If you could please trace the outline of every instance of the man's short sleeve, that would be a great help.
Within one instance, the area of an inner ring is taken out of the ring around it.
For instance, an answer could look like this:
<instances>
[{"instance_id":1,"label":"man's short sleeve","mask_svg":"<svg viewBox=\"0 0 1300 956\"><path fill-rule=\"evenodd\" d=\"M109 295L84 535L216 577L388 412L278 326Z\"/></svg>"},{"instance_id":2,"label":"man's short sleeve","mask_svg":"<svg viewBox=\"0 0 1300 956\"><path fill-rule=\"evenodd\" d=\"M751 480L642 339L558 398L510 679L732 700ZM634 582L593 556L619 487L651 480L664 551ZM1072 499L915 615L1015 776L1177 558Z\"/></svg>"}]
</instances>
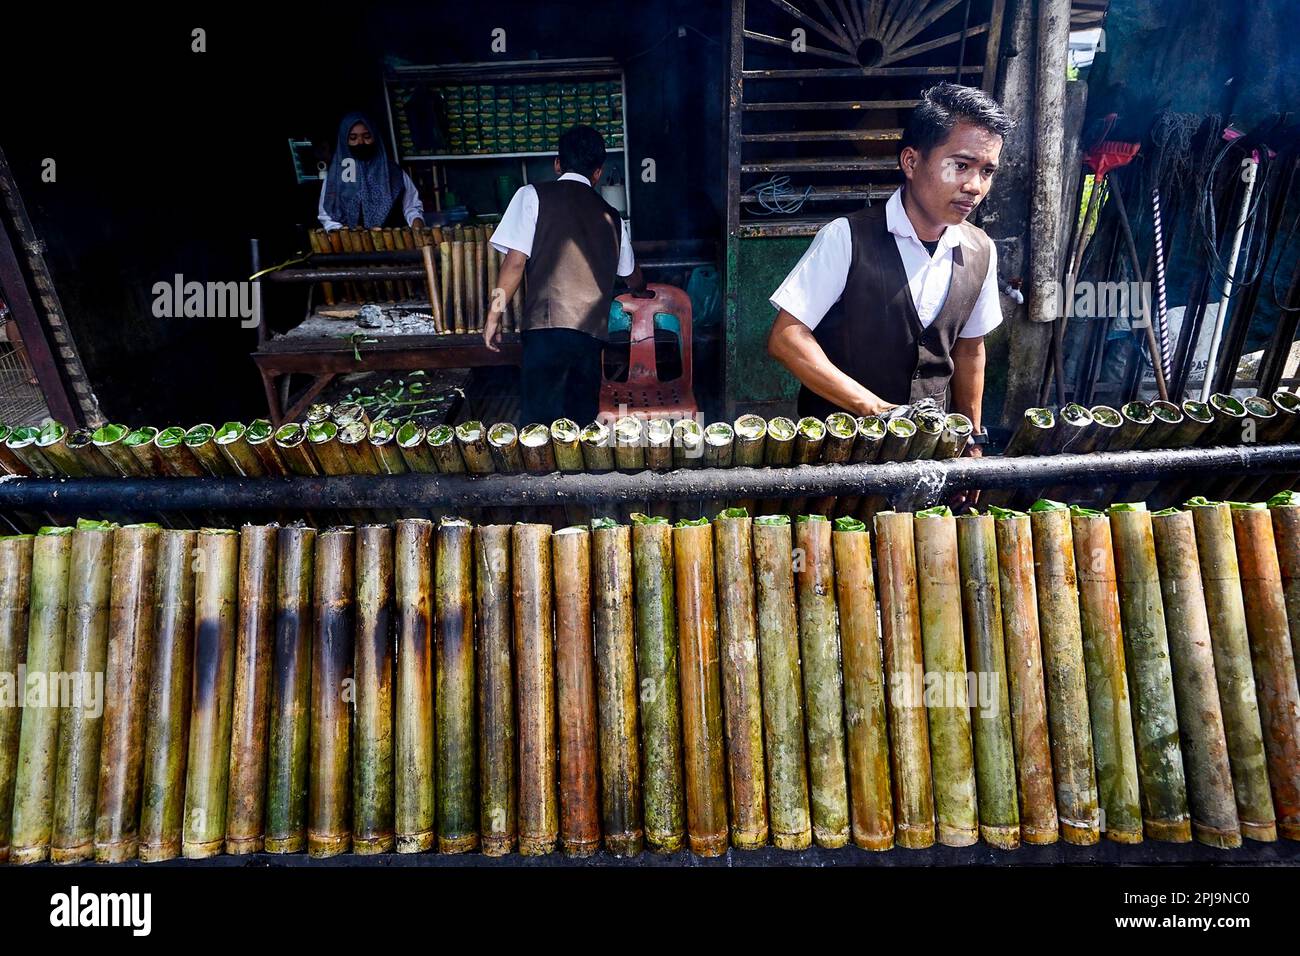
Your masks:
<instances>
[{"instance_id":1,"label":"man's short sleeve","mask_svg":"<svg viewBox=\"0 0 1300 956\"><path fill-rule=\"evenodd\" d=\"M489 241L492 246L503 255L512 250L518 251L530 257L537 224L539 204L535 187L530 184L522 187L515 193Z\"/></svg>"},{"instance_id":2,"label":"man's short sleeve","mask_svg":"<svg viewBox=\"0 0 1300 956\"><path fill-rule=\"evenodd\" d=\"M985 279L970 316L959 335L960 338L975 338L983 336L1003 322L997 278L997 256L996 247L990 241L990 252L988 268Z\"/></svg>"}]
</instances>

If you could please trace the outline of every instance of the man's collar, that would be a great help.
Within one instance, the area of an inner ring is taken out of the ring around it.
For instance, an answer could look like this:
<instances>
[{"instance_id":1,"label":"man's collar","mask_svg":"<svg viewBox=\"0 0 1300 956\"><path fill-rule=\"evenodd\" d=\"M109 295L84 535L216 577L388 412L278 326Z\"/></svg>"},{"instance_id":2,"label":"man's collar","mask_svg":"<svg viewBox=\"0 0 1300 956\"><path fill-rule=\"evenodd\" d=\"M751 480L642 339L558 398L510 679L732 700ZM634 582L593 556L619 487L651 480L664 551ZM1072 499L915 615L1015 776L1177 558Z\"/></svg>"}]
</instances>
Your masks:
<instances>
[{"instance_id":1,"label":"man's collar","mask_svg":"<svg viewBox=\"0 0 1300 956\"><path fill-rule=\"evenodd\" d=\"M906 211L903 201L903 187L899 187L888 199L886 205L886 222L888 231L897 236L915 239L919 244L921 241ZM946 249L960 245L962 241L962 231L953 227L946 227L938 240L940 248Z\"/></svg>"},{"instance_id":2,"label":"man's collar","mask_svg":"<svg viewBox=\"0 0 1300 956\"><path fill-rule=\"evenodd\" d=\"M590 187L593 186L589 178L573 172L566 172L559 176L559 181L572 181L581 182Z\"/></svg>"}]
</instances>

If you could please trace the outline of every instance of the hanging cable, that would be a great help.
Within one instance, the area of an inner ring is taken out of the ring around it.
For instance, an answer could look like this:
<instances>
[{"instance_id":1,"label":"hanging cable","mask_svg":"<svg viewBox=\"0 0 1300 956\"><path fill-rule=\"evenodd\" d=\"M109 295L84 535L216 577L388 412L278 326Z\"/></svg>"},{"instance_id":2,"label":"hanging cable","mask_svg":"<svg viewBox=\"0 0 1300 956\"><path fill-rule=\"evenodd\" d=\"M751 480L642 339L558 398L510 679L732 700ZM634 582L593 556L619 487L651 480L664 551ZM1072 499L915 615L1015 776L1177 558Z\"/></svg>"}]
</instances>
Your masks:
<instances>
[{"instance_id":1,"label":"hanging cable","mask_svg":"<svg viewBox=\"0 0 1300 956\"><path fill-rule=\"evenodd\" d=\"M812 194L814 187L808 186L800 193L789 187L790 176L774 176L755 187L755 200L762 208L762 212L754 211L756 215L789 214L797 213Z\"/></svg>"}]
</instances>

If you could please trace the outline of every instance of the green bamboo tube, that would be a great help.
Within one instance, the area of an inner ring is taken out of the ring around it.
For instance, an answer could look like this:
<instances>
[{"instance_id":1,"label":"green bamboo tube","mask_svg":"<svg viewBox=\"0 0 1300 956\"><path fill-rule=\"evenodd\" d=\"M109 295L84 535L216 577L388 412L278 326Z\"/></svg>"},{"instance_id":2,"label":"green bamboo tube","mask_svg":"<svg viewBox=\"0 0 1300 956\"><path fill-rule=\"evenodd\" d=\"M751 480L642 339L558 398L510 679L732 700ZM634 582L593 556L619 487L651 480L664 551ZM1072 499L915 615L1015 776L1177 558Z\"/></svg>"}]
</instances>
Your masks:
<instances>
[{"instance_id":1,"label":"green bamboo tube","mask_svg":"<svg viewBox=\"0 0 1300 956\"><path fill-rule=\"evenodd\" d=\"M1174 842L1189 842L1192 836L1167 631L1150 513L1142 505L1114 504L1108 510L1118 582L1126 666L1132 694L1133 727L1141 787L1144 830L1148 838Z\"/></svg>"},{"instance_id":2,"label":"green bamboo tube","mask_svg":"<svg viewBox=\"0 0 1300 956\"><path fill-rule=\"evenodd\" d=\"M1094 431L1093 418L1089 409L1081 404L1072 402L1063 406L1058 413L1055 427L1046 447L1040 450L1040 453L1053 454L1074 454L1077 447L1086 449L1090 434Z\"/></svg>"},{"instance_id":3,"label":"green bamboo tube","mask_svg":"<svg viewBox=\"0 0 1300 956\"><path fill-rule=\"evenodd\" d=\"M482 422L474 420L461 423L455 427L456 443L469 473L476 474L492 473L495 469L487 438L487 431Z\"/></svg>"},{"instance_id":4,"label":"green bamboo tube","mask_svg":"<svg viewBox=\"0 0 1300 956\"><path fill-rule=\"evenodd\" d=\"M746 414L737 418L733 425L735 440L732 455L732 463L734 467L760 467L765 464L767 423L760 415ZM734 506L743 508L750 512L754 510L756 503L753 499L740 499L732 503Z\"/></svg>"},{"instance_id":5,"label":"green bamboo tube","mask_svg":"<svg viewBox=\"0 0 1300 956\"><path fill-rule=\"evenodd\" d=\"M585 469L581 441L581 431L576 423L569 419L560 418L553 422L550 427L550 439L558 470L565 472L577 472Z\"/></svg>"},{"instance_id":6,"label":"green bamboo tube","mask_svg":"<svg viewBox=\"0 0 1300 956\"><path fill-rule=\"evenodd\" d=\"M907 460L909 447L917 431L916 423L907 418L895 418L888 421L880 455L878 460L884 462Z\"/></svg>"},{"instance_id":7,"label":"green bamboo tube","mask_svg":"<svg viewBox=\"0 0 1300 956\"><path fill-rule=\"evenodd\" d=\"M434 596L437 636L435 644L435 786L439 851L445 853L465 853L478 847L478 810L476 800L475 672L471 525L467 521L449 518L441 520L436 533L435 584Z\"/></svg>"},{"instance_id":8,"label":"green bamboo tube","mask_svg":"<svg viewBox=\"0 0 1300 956\"><path fill-rule=\"evenodd\" d=\"M1278 414L1269 429L1265 440L1270 442L1290 441L1300 427L1300 395L1289 389L1281 388L1274 391L1270 397Z\"/></svg>"},{"instance_id":9,"label":"green bamboo tube","mask_svg":"<svg viewBox=\"0 0 1300 956\"><path fill-rule=\"evenodd\" d=\"M931 460L946 425L945 415L934 413L920 413L915 420L917 430L907 449L907 460Z\"/></svg>"},{"instance_id":10,"label":"green bamboo tube","mask_svg":"<svg viewBox=\"0 0 1300 956\"><path fill-rule=\"evenodd\" d=\"M1181 422L1171 430L1162 446L1172 448L1179 448L1214 444L1213 438L1216 432L1223 427L1224 419L1216 416L1214 407L1207 403L1191 400L1182 402L1181 409L1183 416ZM1126 490L1123 497L1131 501L1155 500L1164 503L1180 502L1194 491L1199 491L1202 480L1198 478L1179 476L1164 482L1150 482L1138 489L1144 493L1139 495L1132 490Z\"/></svg>"},{"instance_id":11,"label":"green bamboo tube","mask_svg":"<svg viewBox=\"0 0 1300 956\"><path fill-rule=\"evenodd\" d=\"M1220 848L1238 848L1243 840L1233 791L1227 741L1215 674L1212 642L1197 552L1194 521L1191 512L1172 510L1151 515L1158 574L1165 613L1180 738L1187 765L1187 791L1194 837L1200 842Z\"/></svg>"},{"instance_id":12,"label":"green bamboo tube","mask_svg":"<svg viewBox=\"0 0 1300 956\"><path fill-rule=\"evenodd\" d=\"M652 419L645 424L645 436L646 442L644 455L646 468L656 471L667 471L673 468L673 424L665 419Z\"/></svg>"},{"instance_id":13,"label":"green bamboo tube","mask_svg":"<svg viewBox=\"0 0 1300 956\"><path fill-rule=\"evenodd\" d=\"M1035 584L1034 555L1029 515L992 507L998 553L999 594L1002 617L1017 778L1021 841L1035 845L1056 843L1059 833L1047 705L1044 687L1044 667Z\"/></svg>"},{"instance_id":14,"label":"green bamboo tube","mask_svg":"<svg viewBox=\"0 0 1300 956\"><path fill-rule=\"evenodd\" d=\"M101 455L108 459L123 476L143 476L143 470L136 458L124 444L125 437L130 433L130 429L121 424L107 424L95 430L92 434L92 442Z\"/></svg>"},{"instance_id":15,"label":"green bamboo tube","mask_svg":"<svg viewBox=\"0 0 1300 956\"><path fill-rule=\"evenodd\" d=\"M857 846L871 850L888 850L894 846L894 830L881 641L876 612L876 599L869 535L863 523L848 516L835 520L832 541L843 660L851 823L853 840Z\"/></svg>"},{"instance_id":16,"label":"green bamboo tube","mask_svg":"<svg viewBox=\"0 0 1300 956\"><path fill-rule=\"evenodd\" d=\"M356 528L356 641L354 651L355 690L352 773L353 852L365 855L388 852L394 848L394 762L393 663L394 647L391 639L394 544L392 528L387 525L371 524Z\"/></svg>"},{"instance_id":17,"label":"green bamboo tube","mask_svg":"<svg viewBox=\"0 0 1300 956\"><path fill-rule=\"evenodd\" d=\"M60 473L55 465L41 450L36 444L41 430L34 426L23 426L13 429L5 444L7 450L21 461L30 474L41 477L57 477Z\"/></svg>"},{"instance_id":18,"label":"green bamboo tube","mask_svg":"<svg viewBox=\"0 0 1300 956\"><path fill-rule=\"evenodd\" d=\"M1067 844L1092 845L1100 842L1099 806L1089 703L1090 673L1085 662L1079 594L1070 512L1064 505L1043 500L1035 503L1030 510L1039 623L1060 834Z\"/></svg>"},{"instance_id":19,"label":"green bamboo tube","mask_svg":"<svg viewBox=\"0 0 1300 956\"><path fill-rule=\"evenodd\" d=\"M1224 445L1235 446L1241 443L1243 425L1247 418L1247 409L1241 401L1233 396L1225 393L1216 393L1210 396L1208 403L1213 414L1213 420L1202 435L1199 444L1206 446Z\"/></svg>"},{"instance_id":20,"label":"green bamboo tube","mask_svg":"<svg viewBox=\"0 0 1300 956\"><path fill-rule=\"evenodd\" d=\"M428 434L425 428L417 423L408 421L404 423L396 430L394 441L398 451L402 457L409 472L428 474L438 470L432 452L425 444ZM446 430L448 443L452 436L451 427L443 426Z\"/></svg>"},{"instance_id":21,"label":"green bamboo tube","mask_svg":"<svg viewBox=\"0 0 1300 956\"><path fill-rule=\"evenodd\" d=\"M183 441L185 445L209 475L220 477L234 476L236 473L228 458L222 454L215 441L216 430L211 424L197 424L186 431ZM101 444L97 438L96 443L100 450L107 452L111 445ZM114 463L122 468L121 462L114 458Z\"/></svg>"},{"instance_id":22,"label":"green bamboo tube","mask_svg":"<svg viewBox=\"0 0 1300 956\"><path fill-rule=\"evenodd\" d=\"M556 794L556 771L555 674L552 663L554 649L551 529L548 525L519 523L513 526L511 544L512 583L515 614L513 625L519 736L518 805L519 851L524 856L545 855L554 851L559 827Z\"/></svg>"},{"instance_id":23,"label":"green bamboo tube","mask_svg":"<svg viewBox=\"0 0 1300 956\"><path fill-rule=\"evenodd\" d=\"M353 678L355 604L355 532L350 526L327 529L317 536L314 573L315 632L312 647L307 844L309 856L326 857L345 852L351 847L351 781L350 776L351 726L348 688Z\"/></svg>"},{"instance_id":24,"label":"green bamboo tube","mask_svg":"<svg viewBox=\"0 0 1300 956\"><path fill-rule=\"evenodd\" d=\"M728 837L718 638L712 539L712 529L705 518L698 522L680 521L673 530L673 543L679 646L688 841L693 852L701 856L719 856L725 852Z\"/></svg>"},{"instance_id":25,"label":"green bamboo tube","mask_svg":"<svg viewBox=\"0 0 1300 956\"><path fill-rule=\"evenodd\" d=\"M548 474L558 470L549 426L542 424L530 424L520 431L518 440L520 453L524 470L534 474Z\"/></svg>"},{"instance_id":26,"label":"green bamboo tube","mask_svg":"<svg viewBox=\"0 0 1300 956\"><path fill-rule=\"evenodd\" d=\"M969 649L969 665L977 679L977 699L971 703L980 834L984 841L1001 849L1016 849L1020 843L1020 821L1017 794L1017 783L999 583L995 521L992 516L971 514L956 519L964 621Z\"/></svg>"},{"instance_id":27,"label":"green bamboo tube","mask_svg":"<svg viewBox=\"0 0 1300 956\"><path fill-rule=\"evenodd\" d=\"M614 471L616 462L611 429L602 422L593 422L582 429L580 436L581 450L586 469L593 472Z\"/></svg>"},{"instance_id":28,"label":"green bamboo tube","mask_svg":"<svg viewBox=\"0 0 1300 956\"><path fill-rule=\"evenodd\" d=\"M0 675L17 675L26 662L32 575L33 535L0 536ZM10 840L22 710L17 707L16 700L0 705L0 863L6 862L10 855ZM16 698L19 693L18 682L14 677L13 692Z\"/></svg>"},{"instance_id":29,"label":"green bamboo tube","mask_svg":"<svg viewBox=\"0 0 1300 956\"><path fill-rule=\"evenodd\" d=\"M850 462L855 464L876 462L883 447L886 425L884 420L877 416L864 416L857 419L857 430ZM836 505L835 512L837 516L852 517L859 512L862 501L862 495L840 497Z\"/></svg>"},{"instance_id":30,"label":"green bamboo tube","mask_svg":"<svg viewBox=\"0 0 1300 956\"><path fill-rule=\"evenodd\" d=\"M511 530L509 525L476 526L473 533L475 584L475 607L479 640L476 658L478 669L479 817L483 854L498 857L510 853L516 844L516 756L514 690L511 647L513 627L510 554Z\"/></svg>"},{"instance_id":31,"label":"green bamboo tube","mask_svg":"<svg viewBox=\"0 0 1300 956\"><path fill-rule=\"evenodd\" d=\"M137 856L144 739L153 638L158 547L160 528L155 524L122 527L114 533L108 633L103 719L97 791L94 854L97 862L121 862Z\"/></svg>"},{"instance_id":32,"label":"green bamboo tube","mask_svg":"<svg viewBox=\"0 0 1300 956\"><path fill-rule=\"evenodd\" d=\"M633 577L630 527L606 520L595 522L591 533L593 602L595 615L594 634L598 712L602 827L606 848L616 856L635 856L642 851L644 840L641 797L641 771L638 745L636 648L633 613Z\"/></svg>"},{"instance_id":33,"label":"green bamboo tube","mask_svg":"<svg viewBox=\"0 0 1300 956\"><path fill-rule=\"evenodd\" d=\"M1187 504L1193 516L1220 703L1222 710L1235 798L1243 837L1268 843L1277 840L1276 819L1269 781L1266 755L1245 613L1242 585L1229 504L1192 499Z\"/></svg>"},{"instance_id":34,"label":"green bamboo tube","mask_svg":"<svg viewBox=\"0 0 1300 956\"><path fill-rule=\"evenodd\" d=\"M641 420L633 416L624 416L615 422L612 430L614 439L614 456L616 467L622 471L638 471L646 468L644 449L644 426Z\"/></svg>"},{"instance_id":35,"label":"green bamboo tube","mask_svg":"<svg viewBox=\"0 0 1300 956\"><path fill-rule=\"evenodd\" d=\"M279 529L277 541L276 602L272 691L270 715L264 850L270 853L303 853L307 843L307 811L311 686L315 529L294 525Z\"/></svg>"},{"instance_id":36,"label":"green bamboo tube","mask_svg":"<svg viewBox=\"0 0 1300 956\"><path fill-rule=\"evenodd\" d=\"M568 857L583 857L593 855L601 844L600 813L597 783L598 765L598 741L592 635L590 533L580 526L557 530L552 537L555 584L555 680L558 705L559 825L561 846Z\"/></svg>"},{"instance_id":37,"label":"green bamboo tube","mask_svg":"<svg viewBox=\"0 0 1300 956\"><path fill-rule=\"evenodd\" d=\"M160 430L154 439L154 444L165 463L166 473L174 477L202 477L209 474L184 441L185 430L177 425Z\"/></svg>"},{"instance_id":38,"label":"green bamboo tube","mask_svg":"<svg viewBox=\"0 0 1300 956\"><path fill-rule=\"evenodd\" d=\"M382 470L373 449L368 441L368 426L358 420L338 427L336 440L348 468L348 474L375 475L382 474Z\"/></svg>"},{"instance_id":39,"label":"green bamboo tube","mask_svg":"<svg viewBox=\"0 0 1300 956\"><path fill-rule=\"evenodd\" d=\"M680 697L672 530L667 518L632 515L632 538L636 651L638 673L641 737L644 765L643 798L646 843L653 852L670 853L681 849L685 838Z\"/></svg>"},{"instance_id":40,"label":"green bamboo tube","mask_svg":"<svg viewBox=\"0 0 1300 956\"><path fill-rule=\"evenodd\" d=\"M457 429L447 425L437 425L430 428L426 435L426 444L437 472L447 474L458 474L467 472L467 459L463 457ZM476 445L471 455L478 453ZM476 464L481 461L476 458ZM469 440L473 441L472 434Z\"/></svg>"},{"instance_id":41,"label":"green bamboo tube","mask_svg":"<svg viewBox=\"0 0 1300 956\"><path fill-rule=\"evenodd\" d=\"M239 537L235 531L226 529L202 529L198 534L195 552L195 633L192 696L183 819L182 854L187 858L202 858L220 854L224 843L231 750Z\"/></svg>"},{"instance_id":42,"label":"green bamboo tube","mask_svg":"<svg viewBox=\"0 0 1300 956\"><path fill-rule=\"evenodd\" d=\"M371 423L368 429L367 440L383 474L402 474L408 471L404 456L395 441L397 428L392 422L386 419L380 419Z\"/></svg>"},{"instance_id":43,"label":"green bamboo tube","mask_svg":"<svg viewBox=\"0 0 1300 956\"><path fill-rule=\"evenodd\" d=\"M1239 564L1249 640L1278 832L1285 839L1300 840L1300 697L1271 518L1265 505L1233 505L1231 513Z\"/></svg>"},{"instance_id":44,"label":"green bamboo tube","mask_svg":"<svg viewBox=\"0 0 1300 956\"><path fill-rule=\"evenodd\" d=\"M69 585L73 532L71 527L42 527L33 540L29 621L26 649L27 673L47 675L34 694L24 693L17 755L10 840L10 861L19 864L40 862L49 857L61 708L58 700L50 700L48 676L63 673L64 637L69 607Z\"/></svg>"},{"instance_id":45,"label":"green bamboo tube","mask_svg":"<svg viewBox=\"0 0 1300 956\"><path fill-rule=\"evenodd\" d=\"M103 679L107 658L109 603L112 563L114 526L107 522L79 520L73 534L68 586L68 612L61 670L73 679L72 687L60 686L60 704L65 710L59 721L50 857L52 863L72 863L93 859L94 847L95 813L103 719ZM71 701L61 695L65 687L71 690Z\"/></svg>"},{"instance_id":46,"label":"green bamboo tube","mask_svg":"<svg viewBox=\"0 0 1300 956\"><path fill-rule=\"evenodd\" d=\"M1124 404L1119 410L1121 420L1119 426L1110 433L1102 451L1117 451L1130 450L1137 447L1143 436L1154 420L1151 404L1144 401L1136 400Z\"/></svg>"},{"instance_id":47,"label":"green bamboo tube","mask_svg":"<svg viewBox=\"0 0 1300 956\"><path fill-rule=\"evenodd\" d=\"M124 445L135 456L143 471L150 476L164 476L168 471L166 460L155 443L159 430L150 425L133 429L123 440ZM94 445L89 433L83 430L78 434L88 439L83 443L79 441L74 450L79 455L90 473L102 476L115 476L116 470ZM70 439L68 447L73 447Z\"/></svg>"},{"instance_id":48,"label":"green bamboo tube","mask_svg":"<svg viewBox=\"0 0 1300 956\"><path fill-rule=\"evenodd\" d=\"M973 424L968 417L960 413L949 413L944 420L944 427L932 455L934 460L951 460L959 457L964 453L973 432Z\"/></svg>"},{"instance_id":49,"label":"green bamboo tube","mask_svg":"<svg viewBox=\"0 0 1300 956\"><path fill-rule=\"evenodd\" d=\"M768 467L787 467L793 462L797 429L795 422L781 415L770 420L767 424L767 432L763 447L764 455L763 464ZM780 499L769 499L755 506L765 513L787 512L787 501ZM742 502L741 506L750 508L749 502Z\"/></svg>"},{"instance_id":50,"label":"green bamboo tube","mask_svg":"<svg viewBox=\"0 0 1300 956\"><path fill-rule=\"evenodd\" d=\"M49 420L39 428L34 447L39 449L51 463L59 475L74 477L85 477L90 474L76 454L67 445L68 428L57 421Z\"/></svg>"},{"instance_id":51,"label":"green bamboo tube","mask_svg":"<svg viewBox=\"0 0 1300 956\"><path fill-rule=\"evenodd\" d=\"M275 441L275 430L270 421L266 419L254 419L247 427L243 438L256 457L264 473L273 476L285 476L293 473L281 455Z\"/></svg>"},{"instance_id":52,"label":"green bamboo tube","mask_svg":"<svg viewBox=\"0 0 1300 956\"><path fill-rule=\"evenodd\" d=\"M432 650L433 616L432 577L432 521L406 518L396 524L395 571L397 614L397 650L394 826L397 852L425 852L434 846L436 820L433 665Z\"/></svg>"},{"instance_id":53,"label":"green bamboo tube","mask_svg":"<svg viewBox=\"0 0 1300 956\"><path fill-rule=\"evenodd\" d=\"M1098 512L1075 507L1072 518L1072 535L1079 593L1080 613L1097 784L1106 838L1119 843L1137 843L1143 840L1143 819L1130 692L1109 520Z\"/></svg>"},{"instance_id":54,"label":"green bamboo tube","mask_svg":"<svg viewBox=\"0 0 1300 956\"><path fill-rule=\"evenodd\" d=\"M33 473L26 463L8 447L8 440L12 436L14 429L7 425L0 425L0 466L5 473L20 476L29 476Z\"/></svg>"},{"instance_id":55,"label":"green bamboo tube","mask_svg":"<svg viewBox=\"0 0 1300 956\"><path fill-rule=\"evenodd\" d=\"M738 510L727 510L718 515L713 522L715 576L719 594L725 597L718 605L719 642L732 845L743 850L766 845L769 833L764 757L761 684L758 658L753 549L750 517Z\"/></svg>"},{"instance_id":56,"label":"green bamboo tube","mask_svg":"<svg viewBox=\"0 0 1300 956\"><path fill-rule=\"evenodd\" d=\"M522 472L525 468L519 446L517 430L514 425L507 422L494 424L488 431L488 447L497 472L510 474Z\"/></svg>"},{"instance_id":57,"label":"green bamboo tube","mask_svg":"<svg viewBox=\"0 0 1300 956\"><path fill-rule=\"evenodd\" d=\"M307 441L308 428L298 423L287 423L275 431L273 439L279 456L290 474L309 476L319 475L321 471Z\"/></svg>"},{"instance_id":58,"label":"green bamboo tube","mask_svg":"<svg viewBox=\"0 0 1300 956\"><path fill-rule=\"evenodd\" d=\"M1300 661L1300 494L1286 491L1270 499L1269 504L1286 607L1293 655L1293 660Z\"/></svg>"},{"instance_id":59,"label":"green bamboo tube","mask_svg":"<svg viewBox=\"0 0 1300 956\"><path fill-rule=\"evenodd\" d=\"M266 474L261 462L248 443L246 435L247 427L241 423L232 421L222 424L214 436L213 440L236 474L247 477L260 477Z\"/></svg>"},{"instance_id":60,"label":"green bamboo tube","mask_svg":"<svg viewBox=\"0 0 1300 956\"><path fill-rule=\"evenodd\" d=\"M825 435L822 447L821 462L826 463L847 463L851 458L858 429L857 419L845 412L834 412L827 416L824 422Z\"/></svg>"},{"instance_id":61,"label":"green bamboo tube","mask_svg":"<svg viewBox=\"0 0 1300 956\"><path fill-rule=\"evenodd\" d=\"M1156 449L1170 447L1170 440L1187 421L1183 406L1209 409L1198 402L1190 402L1183 405L1163 400L1154 400L1149 403L1153 419L1134 447L1138 449Z\"/></svg>"},{"instance_id":62,"label":"green bamboo tube","mask_svg":"<svg viewBox=\"0 0 1300 956\"><path fill-rule=\"evenodd\" d=\"M917 512L914 523L918 597L921 616L921 641L928 683L939 681L939 704L927 699L933 784L938 842L951 846L966 846L977 842L979 835L973 741L967 687L966 655L962 632L962 591L959 567L956 524L948 508L940 507Z\"/></svg>"},{"instance_id":63,"label":"green bamboo tube","mask_svg":"<svg viewBox=\"0 0 1300 956\"><path fill-rule=\"evenodd\" d=\"M761 657L762 709L772 841L779 849L804 850L812 845L812 831L803 708L803 688L795 591L792 527L787 514L755 518L751 529L757 611L758 649Z\"/></svg>"},{"instance_id":64,"label":"green bamboo tube","mask_svg":"<svg viewBox=\"0 0 1300 956\"><path fill-rule=\"evenodd\" d=\"M923 694L924 673L912 514L908 513L882 512L874 516L883 654L889 720L891 773L895 814L895 843L909 849L927 848L936 842L929 734Z\"/></svg>"},{"instance_id":65,"label":"green bamboo tube","mask_svg":"<svg viewBox=\"0 0 1300 956\"><path fill-rule=\"evenodd\" d=\"M794 452L791 461L793 465L811 464L820 460L827 430L825 422L813 417L805 417L800 420L797 426ZM809 509L807 497L799 496L785 501L780 509L789 513L795 518L809 511L818 512L818 508Z\"/></svg>"},{"instance_id":66,"label":"green bamboo tube","mask_svg":"<svg viewBox=\"0 0 1300 956\"><path fill-rule=\"evenodd\" d=\"M157 862L175 858L181 853L195 630L195 585L194 566L198 534L188 530L163 530L159 536L152 660L150 668L148 700L144 721L145 734L138 856L142 862Z\"/></svg>"}]
</instances>

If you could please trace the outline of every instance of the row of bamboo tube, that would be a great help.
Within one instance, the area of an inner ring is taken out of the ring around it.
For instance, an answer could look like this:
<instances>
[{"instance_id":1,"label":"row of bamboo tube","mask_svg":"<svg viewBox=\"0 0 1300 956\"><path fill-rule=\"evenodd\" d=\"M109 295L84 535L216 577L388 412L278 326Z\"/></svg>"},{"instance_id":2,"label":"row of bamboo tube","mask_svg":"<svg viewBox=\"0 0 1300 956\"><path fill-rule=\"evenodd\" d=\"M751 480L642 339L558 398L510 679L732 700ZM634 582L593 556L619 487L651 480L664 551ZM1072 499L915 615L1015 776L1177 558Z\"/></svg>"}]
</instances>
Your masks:
<instances>
[{"instance_id":1,"label":"row of bamboo tube","mask_svg":"<svg viewBox=\"0 0 1300 956\"><path fill-rule=\"evenodd\" d=\"M954 516L945 508L876 514L873 541L861 521L724 511L710 522L647 517L560 528L412 519L319 531L300 525L187 530L91 521L0 539L0 674L23 674L24 707L0 706L0 856L15 862L152 861L226 853L461 852L586 855L689 851L711 857L732 848L905 847L1074 843L1198 840L1218 848L1300 836L1300 698L1294 665L1300 628L1300 496L1283 495L1267 507L1198 502L1156 513L1128 504L1103 513L1041 500L1030 511ZM92 707L49 675L103 675L102 707Z\"/></svg>"},{"instance_id":2,"label":"row of bamboo tube","mask_svg":"<svg viewBox=\"0 0 1300 956\"><path fill-rule=\"evenodd\" d=\"M308 233L312 251L327 265L331 254L421 250L426 274L425 287L410 279L349 281L341 283L322 283L322 297L327 306L342 302L367 302L428 301L439 332L471 333L482 332L504 256L490 245L491 230L484 226L459 225L445 228L343 228L335 230L314 229ZM510 300L503 303L503 329L518 332L522 315L524 290L522 282Z\"/></svg>"}]
</instances>

